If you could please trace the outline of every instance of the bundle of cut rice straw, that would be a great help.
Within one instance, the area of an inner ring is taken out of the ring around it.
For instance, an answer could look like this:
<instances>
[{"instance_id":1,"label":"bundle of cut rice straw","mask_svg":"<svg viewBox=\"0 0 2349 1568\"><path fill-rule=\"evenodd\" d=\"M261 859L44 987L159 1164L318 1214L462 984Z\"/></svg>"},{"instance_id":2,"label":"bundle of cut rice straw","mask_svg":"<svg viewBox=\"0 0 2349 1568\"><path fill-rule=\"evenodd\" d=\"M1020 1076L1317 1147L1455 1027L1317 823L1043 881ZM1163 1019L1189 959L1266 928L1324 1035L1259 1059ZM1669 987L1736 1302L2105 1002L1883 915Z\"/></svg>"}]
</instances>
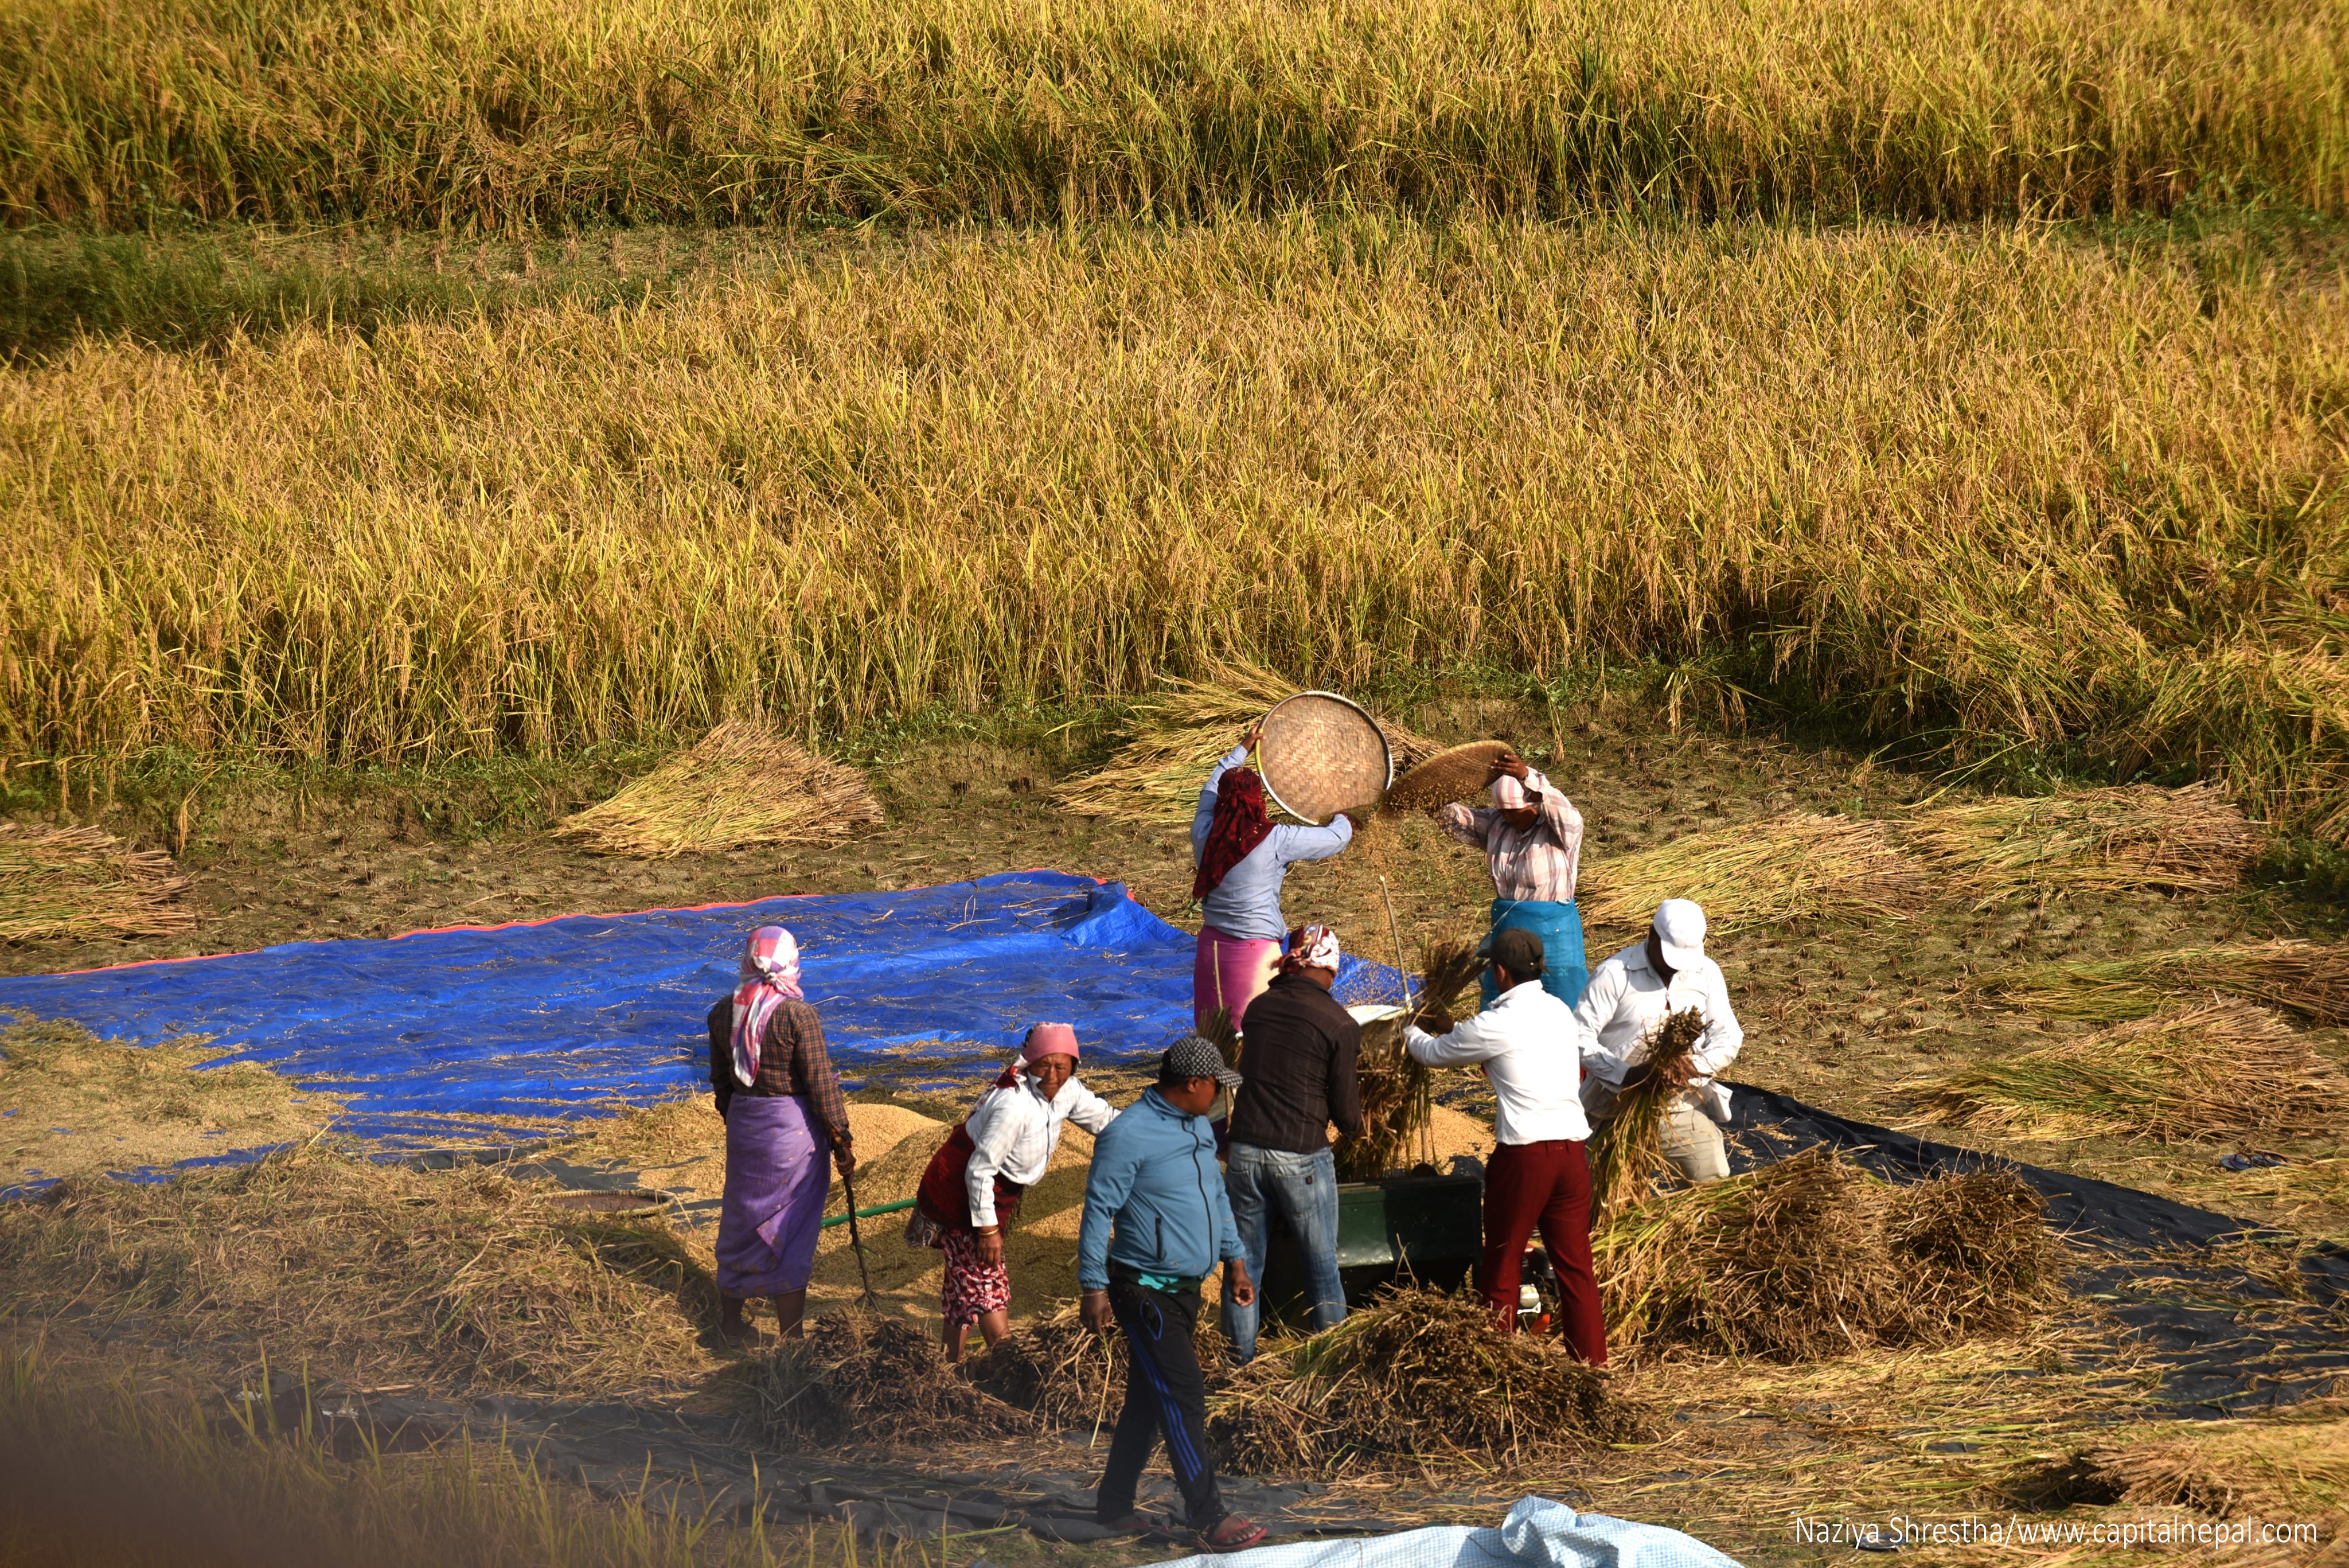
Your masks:
<instances>
[{"instance_id":1,"label":"bundle of cut rice straw","mask_svg":"<svg viewBox=\"0 0 2349 1568\"><path fill-rule=\"evenodd\" d=\"M2239 1001L2220 1000L2126 1023L2100 1033L1978 1061L1904 1085L1932 1118L1955 1127L2057 1138L2105 1136L2172 1142L2316 1137L2337 1131L2349 1116L2349 1082L2277 1013Z\"/></svg>"},{"instance_id":2,"label":"bundle of cut rice straw","mask_svg":"<svg viewBox=\"0 0 2349 1568\"><path fill-rule=\"evenodd\" d=\"M1662 1130L1673 1099L1681 1091L1670 1081L1673 1070L1684 1063L1705 1035L1706 1023L1702 1011L1691 1007L1667 1015L1646 1040L1640 1062L1648 1070L1640 1081L1621 1092L1607 1118L1588 1140L1594 1216L1616 1215L1650 1198L1656 1191L1655 1179L1666 1174Z\"/></svg>"},{"instance_id":3,"label":"bundle of cut rice straw","mask_svg":"<svg viewBox=\"0 0 2349 1568\"><path fill-rule=\"evenodd\" d=\"M195 925L195 915L176 902L190 883L176 872L168 853L131 849L115 836L94 827L49 827L0 822L0 940L24 941L174 934Z\"/></svg>"},{"instance_id":4,"label":"bundle of cut rice straw","mask_svg":"<svg viewBox=\"0 0 2349 1568\"><path fill-rule=\"evenodd\" d=\"M2055 961L2025 966L1982 978L1977 988L2042 1016L2108 1023L2149 1016L2177 1000L2222 994L2275 1008L2323 1027L2349 1023L2349 946L2284 940L2261 944L2181 949L2108 960Z\"/></svg>"},{"instance_id":5,"label":"bundle of cut rice straw","mask_svg":"<svg viewBox=\"0 0 2349 1568\"><path fill-rule=\"evenodd\" d=\"M1924 868L1896 846L1888 824L1806 813L1692 835L1659 846L1588 867L1577 899L1586 921L1595 929L1630 929L1645 926L1664 898L1685 898L1700 902L1715 930L1832 914L1899 918L1930 889Z\"/></svg>"},{"instance_id":6,"label":"bundle of cut rice straw","mask_svg":"<svg viewBox=\"0 0 2349 1568\"><path fill-rule=\"evenodd\" d=\"M883 820L882 811L859 771L819 756L762 723L736 721L719 724L696 743L612 796L569 817L558 831L602 853L652 858L761 846L821 845L838 842Z\"/></svg>"},{"instance_id":7,"label":"bundle of cut rice straw","mask_svg":"<svg viewBox=\"0 0 2349 1568\"><path fill-rule=\"evenodd\" d=\"M1361 1137L1340 1140L1334 1153L1341 1180L1372 1181L1409 1160L1415 1149L1423 1149L1433 1110L1431 1071L1411 1056L1404 1043L1405 1025L1438 1009L1448 1011L1474 981L1482 965L1474 939L1450 938L1433 942L1423 951L1421 982L1416 1002L1410 1011L1363 1024L1358 1055L1358 1085L1365 1125Z\"/></svg>"},{"instance_id":8,"label":"bundle of cut rice straw","mask_svg":"<svg viewBox=\"0 0 2349 1568\"><path fill-rule=\"evenodd\" d=\"M1132 736L1103 768L1057 788L1052 799L1065 809L1127 824L1188 823L1195 809L1199 791L1212 767L1269 708L1303 690L1258 666L1238 662L1216 666L1201 679L1174 682L1166 691L1137 705ZM1379 721L1399 768L1433 754L1436 748L1423 737L1381 717Z\"/></svg>"},{"instance_id":9,"label":"bundle of cut rice straw","mask_svg":"<svg viewBox=\"0 0 2349 1568\"><path fill-rule=\"evenodd\" d=\"M2219 892L2235 887L2261 847L2261 833L2218 787L2205 784L2175 790L2142 784L2036 798L2004 798L1940 808L1919 816L1907 836L1909 846L1979 907L2043 890L2085 892L2146 888L2193 892Z\"/></svg>"}]
</instances>

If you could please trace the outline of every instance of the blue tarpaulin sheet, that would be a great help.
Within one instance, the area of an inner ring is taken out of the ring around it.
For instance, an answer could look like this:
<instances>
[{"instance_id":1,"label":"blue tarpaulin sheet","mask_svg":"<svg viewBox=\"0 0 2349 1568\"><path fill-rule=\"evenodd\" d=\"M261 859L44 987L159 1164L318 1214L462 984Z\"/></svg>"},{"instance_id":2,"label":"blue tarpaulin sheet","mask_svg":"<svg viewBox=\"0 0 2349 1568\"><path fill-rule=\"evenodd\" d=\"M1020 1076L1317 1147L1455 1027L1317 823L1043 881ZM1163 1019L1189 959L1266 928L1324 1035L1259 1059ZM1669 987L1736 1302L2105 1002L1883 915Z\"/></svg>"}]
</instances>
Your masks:
<instances>
[{"instance_id":1,"label":"blue tarpaulin sheet","mask_svg":"<svg viewBox=\"0 0 2349 1568\"><path fill-rule=\"evenodd\" d=\"M1116 1060L1152 1054L1189 1028L1194 937L1133 902L1123 885L1039 869L903 891L773 898L740 905L562 918L529 924L417 932L396 938L292 943L241 954L0 980L0 1008L78 1023L102 1038L146 1044L193 1034L347 1104L335 1129L396 1149L481 1139L494 1119L586 1116L687 1093L707 1081L706 1010L731 989L745 932L762 922L788 926L802 946L803 991L819 1012L843 1076L883 1058L940 1057L938 1076L991 1074L1033 1021L1073 1023L1089 1053ZM1350 958L1339 982L1341 1001L1400 1000L1402 981L1392 969Z\"/></svg>"}]
</instances>

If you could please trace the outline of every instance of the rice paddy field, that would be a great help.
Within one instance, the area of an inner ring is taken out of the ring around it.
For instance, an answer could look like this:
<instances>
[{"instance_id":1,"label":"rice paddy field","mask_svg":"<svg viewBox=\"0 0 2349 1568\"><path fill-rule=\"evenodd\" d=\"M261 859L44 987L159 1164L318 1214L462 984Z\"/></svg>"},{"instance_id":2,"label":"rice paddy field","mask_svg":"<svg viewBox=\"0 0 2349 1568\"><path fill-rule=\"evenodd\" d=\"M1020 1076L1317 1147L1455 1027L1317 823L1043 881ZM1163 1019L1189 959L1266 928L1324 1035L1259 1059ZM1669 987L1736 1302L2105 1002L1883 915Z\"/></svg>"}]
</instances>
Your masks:
<instances>
[{"instance_id":1,"label":"rice paddy field","mask_svg":"<svg viewBox=\"0 0 2349 1568\"><path fill-rule=\"evenodd\" d=\"M2134 0L2085 12L2037 0L1408 0L741 5L732 0L0 0L0 972L23 973L454 924L918 885L1038 865L1118 879L1167 919L1195 924L1185 823L1197 776L1269 698L1308 685L1363 696L1408 754L1506 740L1569 792L1588 821L1581 900L1594 961L1632 940L1658 897L1703 898L1748 1039L1733 1077L1865 1121L2166 1196L2273 1229L2226 1255L2238 1278L2297 1282L2302 1258L2349 1241L2349 964L2340 957L2349 832L2349 17L2325 0ZM89 1473L159 1475L106 1560L158 1563L223 1519L283 1518L239 1556L616 1563L1125 1564L1172 1550L771 1527L674 1477L557 1475L563 1422L608 1407L810 1442L778 1405L814 1373L717 1338L708 1227L553 1211L534 1178L376 1166L330 1130L336 1104L189 1039L141 1053L21 1017L0 1024L0 1183L66 1174L57 1196L0 1204L0 1557L66 1562ZM1907 1210L1856 1177L1777 1167L1783 1189L1847 1195L1854 1329L1705 1304L1664 1247L1729 1246L1762 1182L1605 1242L1629 1324L1625 1366L1505 1411L1506 1453L1379 1429L1374 1463L1308 1431L1361 1357L1539 1382L1541 1355L1446 1361L1445 1311L1391 1315L1218 1395L1247 1453L1325 1477L1327 1509L1485 1523L1526 1490L1692 1530L1747 1563L1826 1562L1793 1518L2273 1516L2318 1521L2304 1552L2170 1552L2181 1563L2313 1562L2349 1537L2338 1398L2184 1422L2110 1299L2066 1296L2021 1231L2018 1296L1899 1332ZM1288 905L1390 962L1475 933L1491 890L1481 858L1402 812L1289 880ZM1072 1139L1011 1239L1024 1356L1066 1378L1001 1436L1027 1468L1081 1465L1101 1376L1065 1319L1083 1145ZM328 1394L557 1410L535 1469L487 1438L407 1457L220 1434L311 1380ZM719 1124L686 1101L618 1116L563 1147L689 1200L716 1195ZM906 1193L961 1102L881 1072L856 1093L864 1194ZM829 1332L905 1357L938 1277L875 1222L880 1319ZM1439 1073L1424 1153L1488 1151L1490 1092ZM1704 1265L1764 1302L1832 1271L1749 1241ZM886 1463L977 1469L1008 1461L903 1413ZM285 1143L266 1165L135 1187L103 1173ZM858 1296L853 1254L828 1232L812 1298L835 1313ZM2178 1300L2243 1304L2182 1258ZM2013 1561L1963 1543L1909 1551L1933 1565ZM2337 1301L2283 1309L2349 1341ZM998 1411L917 1376L907 1398ZM2084 1568L2144 1553L2049 1548Z\"/></svg>"}]
</instances>

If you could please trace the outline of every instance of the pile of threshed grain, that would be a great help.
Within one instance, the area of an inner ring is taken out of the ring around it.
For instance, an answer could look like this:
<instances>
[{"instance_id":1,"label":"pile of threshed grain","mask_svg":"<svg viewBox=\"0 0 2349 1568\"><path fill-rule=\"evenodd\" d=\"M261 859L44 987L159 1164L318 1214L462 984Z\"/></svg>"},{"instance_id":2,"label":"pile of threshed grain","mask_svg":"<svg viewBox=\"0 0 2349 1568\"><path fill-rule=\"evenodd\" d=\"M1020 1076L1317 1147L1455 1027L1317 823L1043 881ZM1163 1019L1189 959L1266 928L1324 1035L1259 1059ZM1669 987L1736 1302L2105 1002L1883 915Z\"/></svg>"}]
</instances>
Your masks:
<instances>
[{"instance_id":1,"label":"pile of threshed grain","mask_svg":"<svg viewBox=\"0 0 2349 1568\"><path fill-rule=\"evenodd\" d=\"M92 827L47 827L0 822L0 940L25 941L175 934L193 927L196 916L176 902L188 886L165 852L134 850L111 835Z\"/></svg>"},{"instance_id":2,"label":"pile of threshed grain","mask_svg":"<svg viewBox=\"0 0 2349 1568\"><path fill-rule=\"evenodd\" d=\"M2260 851L2262 836L2222 791L2209 784L2198 784L2174 790L2142 784L2033 798L2002 798L1936 809L1917 818L1908 834L1909 846L1940 875L1983 906L2043 890L2083 892L2143 888L2212 893L2233 888Z\"/></svg>"},{"instance_id":3,"label":"pile of threshed grain","mask_svg":"<svg viewBox=\"0 0 2349 1568\"><path fill-rule=\"evenodd\" d=\"M1678 1347L1790 1362L1816 1360L1880 1346L1931 1346L2020 1327L2059 1290L2060 1253L2045 1228L2040 1198L2013 1172L1993 1167L1896 1188L1824 1151L1814 1149L1739 1177L1658 1197L1611 1218L1593 1240L1611 1352L1630 1360Z\"/></svg>"},{"instance_id":4,"label":"pile of threshed grain","mask_svg":"<svg viewBox=\"0 0 2349 1568\"><path fill-rule=\"evenodd\" d=\"M765 724L737 721L720 724L690 747L610 797L567 818L558 831L602 853L652 858L761 846L833 844L883 820L882 811L860 772L813 753Z\"/></svg>"},{"instance_id":5,"label":"pile of threshed grain","mask_svg":"<svg viewBox=\"0 0 2349 1568\"><path fill-rule=\"evenodd\" d=\"M1679 1092L1668 1075L1686 1060L1704 1036L1706 1023L1701 1010L1690 1008L1668 1014L1648 1037L1641 1063L1650 1070L1644 1077L1620 1093L1607 1119L1594 1130L1588 1146L1590 1160L1594 1218L1622 1213L1654 1193L1654 1178L1664 1174L1663 1128L1672 1100Z\"/></svg>"},{"instance_id":6,"label":"pile of threshed grain","mask_svg":"<svg viewBox=\"0 0 2349 1568\"><path fill-rule=\"evenodd\" d=\"M1137 705L1131 737L1104 767L1056 789L1052 799L1066 809L1119 823L1145 824L1190 821L1206 774L1248 727L1277 704L1302 689L1257 666L1236 662L1217 666L1200 679L1174 682L1167 691ZM1378 720L1400 767L1433 754L1437 748L1423 738L1391 721Z\"/></svg>"},{"instance_id":7,"label":"pile of threshed grain","mask_svg":"<svg viewBox=\"0 0 2349 1568\"><path fill-rule=\"evenodd\" d=\"M1467 992L1481 967L1476 940L1446 937L1423 949L1418 1002L1410 1012L1363 1024L1358 1055L1358 1085L1365 1128L1360 1137L1341 1139L1334 1151L1340 1176L1344 1180L1376 1180L1409 1160L1423 1145L1433 1110L1431 1070L1410 1056L1403 1039L1406 1024L1438 1010L1447 1011Z\"/></svg>"},{"instance_id":8,"label":"pile of threshed grain","mask_svg":"<svg viewBox=\"0 0 2349 1568\"><path fill-rule=\"evenodd\" d=\"M2262 944L2181 949L2110 960L2055 961L2021 967L1982 979L1978 989L2042 1016L2109 1024L2150 1016L2178 1000L2222 994L2294 1013L2310 1023L2326 1027L2349 1023L2349 946L2284 940Z\"/></svg>"},{"instance_id":9,"label":"pile of threshed grain","mask_svg":"<svg viewBox=\"0 0 2349 1568\"><path fill-rule=\"evenodd\" d=\"M2223 1000L2137 1019L2093 1034L1982 1059L1904 1085L1936 1120L1960 1127L2051 1137L2108 1136L2167 1142L2324 1136L2349 1121L2349 1082L2277 1013L2239 1001Z\"/></svg>"}]
</instances>

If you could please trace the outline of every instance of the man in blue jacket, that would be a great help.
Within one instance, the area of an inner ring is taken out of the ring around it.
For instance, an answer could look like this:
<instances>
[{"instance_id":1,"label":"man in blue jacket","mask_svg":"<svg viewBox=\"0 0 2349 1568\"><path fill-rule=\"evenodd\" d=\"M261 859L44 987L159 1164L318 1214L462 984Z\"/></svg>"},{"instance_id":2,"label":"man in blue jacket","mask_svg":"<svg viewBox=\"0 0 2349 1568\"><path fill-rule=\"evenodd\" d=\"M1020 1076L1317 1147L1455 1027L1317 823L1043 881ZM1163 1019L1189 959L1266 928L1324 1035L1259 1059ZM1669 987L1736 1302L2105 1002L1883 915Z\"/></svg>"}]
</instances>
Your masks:
<instances>
[{"instance_id":1,"label":"man in blue jacket","mask_svg":"<svg viewBox=\"0 0 2349 1568\"><path fill-rule=\"evenodd\" d=\"M1222 1507L1206 1428L1205 1384L1194 1344L1203 1279L1222 1262L1225 1296L1244 1306L1256 1299L1216 1157L1215 1135L1206 1116L1220 1087L1237 1087L1241 1081L1210 1042L1193 1034L1175 1043L1162 1057L1158 1083L1100 1134L1092 1155L1079 1244L1082 1320L1096 1333L1122 1327L1130 1351L1125 1400L1097 1494L1097 1518L1110 1529L1137 1532L1147 1528L1133 1509L1139 1479L1163 1429L1191 1528L1209 1552L1234 1552L1263 1541L1264 1530Z\"/></svg>"}]
</instances>

